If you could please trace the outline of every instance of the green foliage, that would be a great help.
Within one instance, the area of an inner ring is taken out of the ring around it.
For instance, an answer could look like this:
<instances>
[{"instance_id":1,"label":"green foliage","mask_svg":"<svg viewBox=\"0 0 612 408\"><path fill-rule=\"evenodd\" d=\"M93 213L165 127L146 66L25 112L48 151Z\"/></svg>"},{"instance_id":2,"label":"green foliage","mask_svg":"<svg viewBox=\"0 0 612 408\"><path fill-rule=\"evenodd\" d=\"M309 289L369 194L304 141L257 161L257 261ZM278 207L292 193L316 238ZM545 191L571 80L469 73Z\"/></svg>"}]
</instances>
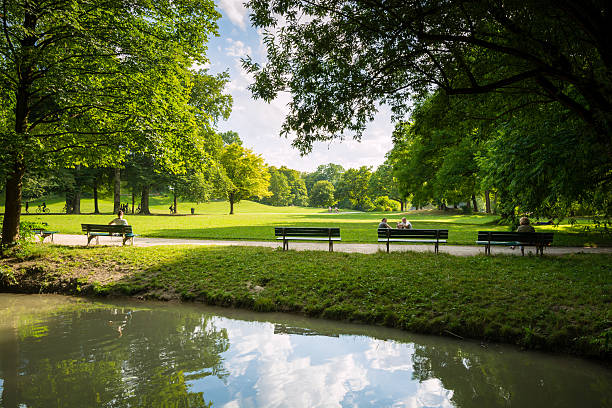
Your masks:
<instances>
[{"instance_id":1,"label":"green foliage","mask_svg":"<svg viewBox=\"0 0 612 408\"><path fill-rule=\"evenodd\" d=\"M324 180L320 180L315 183L310 192L310 206L315 207L329 207L335 204L335 191L334 187L330 181Z\"/></svg>"},{"instance_id":2,"label":"green foliage","mask_svg":"<svg viewBox=\"0 0 612 408\"><path fill-rule=\"evenodd\" d=\"M392 200L387 196L378 196L373 202L374 207L374 211L382 212L397 211L400 209L398 202Z\"/></svg>"},{"instance_id":3,"label":"green foliage","mask_svg":"<svg viewBox=\"0 0 612 408\"><path fill-rule=\"evenodd\" d=\"M340 201L344 199L350 200L351 208L367 211L371 210L373 206L370 199L367 195L369 182L371 175L371 167L363 166L358 169L349 169L343 173L338 184L335 195L336 200Z\"/></svg>"},{"instance_id":4,"label":"green foliage","mask_svg":"<svg viewBox=\"0 0 612 408\"><path fill-rule=\"evenodd\" d=\"M266 201L270 204L274 206L285 206L291 203L291 191L285 175L277 171L272 171L271 173L269 189L271 195Z\"/></svg>"},{"instance_id":5,"label":"green foliage","mask_svg":"<svg viewBox=\"0 0 612 408\"><path fill-rule=\"evenodd\" d=\"M305 182L308 192L310 192L317 181L326 180L330 182L336 189L340 181L341 177L345 170L342 166L332 163L324 165L319 165L316 171L307 174L305 178Z\"/></svg>"},{"instance_id":6,"label":"green foliage","mask_svg":"<svg viewBox=\"0 0 612 408\"><path fill-rule=\"evenodd\" d=\"M612 93L610 76L612 45L606 40L609 24L610 4L597 0L584 0L578 5L567 1L548 3L532 0L504 3L503 7L496 1L462 2L408 0L391 4L371 2L339 0L330 5L328 1L280 0L265 1L253 0L247 3L252 10L252 24L266 33L267 62L263 66L248 58L242 64L256 77L251 89L254 97L270 101L280 92L289 91L292 96L289 113L282 128L284 134L296 134L294 144L305 152L310 150L313 142L344 138L348 132L359 138L376 111L378 101L391 106L395 116L400 117L408 110L414 97L422 97L433 89L468 99L473 95L490 93L501 100L500 112L515 112L525 107L555 102L569 109L594 132L605 146L604 152L609 158L611 149Z\"/></svg>"},{"instance_id":7,"label":"green foliage","mask_svg":"<svg viewBox=\"0 0 612 408\"><path fill-rule=\"evenodd\" d=\"M6 176L9 205L3 226L3 243L12 242L18 233L21 180L28 169L81 166L117 166L130 151L150 152L165 169L184 170L186 158L192 155L199 128L213 126L212 116L229 114L227 97L219 104L224 107L205 118L188 104L193 85L199 81L189 69L194 62L205 62L206 40L217 31L216 21L220 16L210 0L177 0L171 4L152 2L109 2L98 0L87 2L37 2L18 0L6 3L1 18L5 30L0 39L0 81L3 97L0 106L0 143L3 147L0 166ZM201 86L206 93L228 79L221 74L212 87Z\"/></svg>"},{"instance_id":8,"label":"green foliage","mask_svg":"<svg viewBox=\"0 0 612 408\"><path fill-rule=\"evenodd\" d=\"M262 197L269 195L268 188L270 176L266 168L262 157L253 153L251 150L244 148L236 143L232 143L224 148L218 161L222 165L220 182L217 187L220 193L224 194L230 203L230 214L233 214L233 206L242 200L253 196Z\"/></svg>"}]
</instances>

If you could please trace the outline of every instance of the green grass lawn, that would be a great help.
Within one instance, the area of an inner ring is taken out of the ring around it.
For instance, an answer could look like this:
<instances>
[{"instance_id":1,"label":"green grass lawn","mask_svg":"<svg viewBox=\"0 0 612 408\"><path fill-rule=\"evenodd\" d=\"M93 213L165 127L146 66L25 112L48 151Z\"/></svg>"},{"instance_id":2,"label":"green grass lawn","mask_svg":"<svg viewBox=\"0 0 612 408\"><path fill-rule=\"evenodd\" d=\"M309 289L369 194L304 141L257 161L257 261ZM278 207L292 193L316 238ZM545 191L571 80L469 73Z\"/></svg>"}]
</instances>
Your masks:
<instances>
[{"instance_id":1,"label":"green grass lawn","mask_svg":"<svg viewBox=\"0 0 612 408\"><path fill-rule=\"evenodd\" d=\"M211 247L175 246L142 248L134 247L62 247L50 245L32 245L16 257L0 260L0 290L94 294L130 295L143 298L195 300L210 304L266 311L291 312L332 319L348 320L399 328L416 332L459 336L512 343L528 348L559 351L610 359L612 355L612 284L611 255L575 255L556 257L475 256L457 257L445 254L399 253L390 258L385 252L371 255L304 251L288 251L248 247Z\"/></svg>"},{"instance_id":2,"label":"green grass lawn","mask_svg":"<svg viewBox=\"0 0 612 408\"><path fill-rule=\"evenodd\" d=\"M507 226L497 224L498 216L478 214L474 215L463 215L434 211L430 212L382 213L328 213L326 209L303 207L273 207L249 201L244 201L236 205L234 215L228 215L229 207L227 202L219 201L204 203L183 202L178 205L179 215L170 215L168 209L172 198L168 196L156 196L151 199L152 216L126 214L126 218L138 235L149 237L248 240L272 240L274 226L303 226L340 227L343 242L375 243L377 239L376 229L381 217L387 217L392 225L405 214L415 229L449 229L449 244L474 244L478 230L508 230ZM81 205L82 215L60 214L65 203L59 199L48 199L47 204L51 210L52 214L39 214L35 212L39 202L31 202L29 215L24 215L23 220L47 222L50 229L70 234L81 234L80 223L108 223L112 218L112 201L101 199L99 205L103 215L93 215L93 199L83 199ZM558 226L538 226L537 231L555 231L554 246L597 246L612 245L612 236L583 231L588 220L584 220L577 225L562 224ZM188 215L191 208L195 208L196 215Z\"/></svg>"}]
</instances>

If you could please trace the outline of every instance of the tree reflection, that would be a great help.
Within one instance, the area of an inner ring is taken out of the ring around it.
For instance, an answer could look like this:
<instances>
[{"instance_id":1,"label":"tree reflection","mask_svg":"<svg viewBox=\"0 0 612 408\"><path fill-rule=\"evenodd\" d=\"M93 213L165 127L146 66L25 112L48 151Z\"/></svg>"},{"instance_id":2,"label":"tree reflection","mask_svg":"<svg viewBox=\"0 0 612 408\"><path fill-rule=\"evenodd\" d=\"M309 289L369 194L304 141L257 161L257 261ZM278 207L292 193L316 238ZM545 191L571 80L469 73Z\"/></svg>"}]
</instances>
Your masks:
<instances>
[{"instance_id":1,"label":"tree reflection","mask_svg":"<svg viewBox=\"0 0 612 408\"><path fill-rule=\"evenodd\" d=\"M21 327L19 332L5 323L0 325L1 352L0 377L4 380L1 406L7 407L24 405L34 407L63 406L83 407L120 406L175 407L212 407L212 402L207 403L202 393L190 392L189 380L213 375L222 378L227 376L221 355L230 347L226 330L217 330L210 316L166 310L159 311L112 308L95 308L52 315L44 321L44 335L40 335L41 331ZM18 366L7 356L16 356ZM27 333L39 333L35 337Z\"/></svg>"},{"instance_id":2,"label":"tree reflection","mask_svg":"<svg viewBox=\"0 0 612 408\"><path fill-rule=\"evenodd\" d=\"M432 345L415 344L415 350L413 357L414 379L424 381L433 378L439 379L445 389L453 391L452 401L459 408L483 407L534 406L550 407L554 406L581 407L591 406L585 399L593 401L599 397L604 399L592 406L606 406L610 393L604 392L608 379L603 379L594 373L583 375L573 370L572 364L560 364L558 359L542 355L535 359L533 353L512 352L508 357L502 352L487 351L475 344L450 343L446 344L441 343Z\"/></svg>"}]
</instances>

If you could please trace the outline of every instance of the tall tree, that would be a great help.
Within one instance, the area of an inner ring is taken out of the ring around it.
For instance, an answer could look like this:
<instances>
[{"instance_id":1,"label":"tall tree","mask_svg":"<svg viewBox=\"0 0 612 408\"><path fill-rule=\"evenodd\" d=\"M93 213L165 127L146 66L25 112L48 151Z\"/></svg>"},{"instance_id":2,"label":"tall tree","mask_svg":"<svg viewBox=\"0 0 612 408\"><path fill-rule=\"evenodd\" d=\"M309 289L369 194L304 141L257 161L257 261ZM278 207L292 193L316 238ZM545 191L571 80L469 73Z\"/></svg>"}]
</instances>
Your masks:
<instances>
[{"instance_id":1,"label":"tall tree","mask_svg":"<svg viewBox=\"0 0 612 408\"><path fill-rule=\"evenodd\" d=\"M252 196L263 197L269 195L268 188L270 175L261 156L255 154L250 150L243 147L235 143L225 147L219 159L219 163L223 166L222 175L222 181L218 187L221 193L223 193L230 203L230 214L234 214L234 204Z\"/></svg>"},{"instance_id":2,"label":"tall tree","mask_svg":"<svg viewBox=\"0 0 612 408\"><path fill-rule=\"evenodd\" d=\"M373 172L368 185L369 196L372 198L386 196L393 200L397 201L400 205L401 211L404 211L404 207L406 203L407 194L405 194L400 190L398 181L394 176L394 170L393 165L387 157L387 160L382 164Z\"/></svg>"},{"instance_id":3,"label":"tall tree","mask_svg":"<svg viewBox=\"0 0 612 408\"><path fill-rule=\"evenodd\" d=\"M320 180L315 183L311 190L310 197L310 205L313 207L329 207L335 204L335 200L334 195L335 190L333 184L326 180Z\"/></svg>"},{"instance_id":4,"label":"tall tree","mask_svg":"<svg viewBox=\"0 0 612 408\"><path fill-rule=\"evenodd\" d=\"M309 193L316 182L322 180L326 180L330 182L336 189L337 187L342 175L346 170L340 165L332 163L327 164L318 166L316 171L306 174L305 181L306 187Z\"/></svg>"},{"instance_id":5,"label":"tall tree","mask_svg":"<svg viewBox=\"0 0 612 408\"><path fill-rule=\"evenodd\" d=\"M77 165L104 158L105 164L118 165L127 149L151 145L162 147L170 162L180 160L168 157L177 152L174 146L181 143L178 130L192 126L192 121L186 120L187 114L184 74L194 61L205 62L206 43L209 36L216 31L219 14L210 0L179 0L171 2L144 2L137 0L114 2L95 0L84 2L14 0L2 2L0 48L0 87L8 98L2 98L0 118L3 123L0 143L5 151L2 166L7 171L5 210L1 244L13 243L18 237L23 177L28 167L35 163L48 167L49 163Z\"/></svg>"},{"instance_id":6,"label":"tall tree","mask_svg":"<svg viewBox=\"0 0 612 408\"><path fill-rule=\"evenodd\" d=\"M284 174L276 169L270 169L271 174L270 179L269 190L271 194L266 201L275 206L286 206L290 204L292 196L288 181Z\"/></svg>"},{"instance_id":7,"label":"tall tree","mask_svg":"<svg viewBox=\"0 0 612 408\"><path fill-rule=\"evenodd\" d=\"M247 70L256 76L251 89L255 97L270 101L281 91L291 91L290 111L282 128L284 134L296 133L294 144L304 151L310 151L313 141L343 137L343 131L354 132L358 139L376 110L377 102L387 102L399 116L406 112L414 95L423 95L432 89L442 89L447 95L501 94L507 111L535 104L557 103L569 110L593 132L609 161L612 156L612 46L611 3L603 0L515 1L502 2L491 0L473 2L433 0L407 0L382 2L338 0L252 0L247 3L252 10L253 26L264 30L268 61L263 67L250 59L243 61ZM529 95L527 99L516 95Z\"/></svg>"},{"instance_id":8,"label":"tall tree","mask_svg":"<svg viewBox=\"0 0 612 408\"><path fill-rule=\"evenodd\" d=\"M371 167L363 166L358 169L349 169L342 174L340 181L336 190L336 199L338 200L349 199L353 208L361 210L367 210L366 203L371 202L371 201L368 195L368 186L371 175Z\"/></svg>"}]
</instances>

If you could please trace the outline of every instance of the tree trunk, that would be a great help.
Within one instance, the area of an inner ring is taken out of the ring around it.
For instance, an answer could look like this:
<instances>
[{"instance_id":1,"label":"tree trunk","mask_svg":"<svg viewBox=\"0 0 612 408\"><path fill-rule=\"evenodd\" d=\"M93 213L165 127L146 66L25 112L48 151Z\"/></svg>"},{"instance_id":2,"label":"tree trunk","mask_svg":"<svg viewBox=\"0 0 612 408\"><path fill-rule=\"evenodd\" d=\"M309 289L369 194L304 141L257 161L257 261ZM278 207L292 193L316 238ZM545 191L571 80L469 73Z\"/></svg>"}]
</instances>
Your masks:
<instances>
[{"instance_id":1,"label":"tree trunk","mask_svg":"<svg viewBox=\"0 0 612 408\"><path fill-rule=\"evenodd\" d=\"M234 213L234 197L233 193L231 193L229 194L230 210L230 215L233 215Z\"/></svg>"},{"instance_id":2,"label":"tree trunk","mask_svg":"<svg viewBox=\"0 0 612 408\"><path fill-rule=\"evenodd\" d=\"M487 214L490 214L491 212L491 207L490 192L489 190L485 190L485 210Z\"/></svg>"},{"instance_id":3,"label":"tree trunk","mask_svg":"<svg viewBox=\"0 0 612 408\"><path fill-rule=\"evenodd\" d=\"M400 211L403 212L405 211L405 204L404 200L400 200Z\"/></svg>"},{"instance_id":4,"label":"tree trunk","mask_svg":"<svg viewBox=\"0 0 612 408\"><path fill-rule=\"evenodd\" d=\"M146 185L142 187L141 204L141 212L139 213L143 214L150 215L149 202L150 185Z\"/></svg>"},{"instance_id":5,"label":"tree trunk","mask_svg":"<svg viewBox=\"0 0 612 408\"><path fill-rule=\"evenodd\" d=\"M472 208L471 203L469 197L466 203L466 207L469 212L473 211L472 210Z\"/></svg>"},{"instance_id":6,"label":"tree trunk","mask_svg":"<svg viewBox=\"0 0 612 408\"><path fill-rule=\"evenodd\" d=\"M176 214L177 212L177 196L175 191L173 195L174 196L173 203L173 213Z\"/></svg>"},{"instance_id":7,"label":"tree trunk","mask_svg":"<svg viewBox=\"0 0 612 408\"><path fill-rule=\"evenodd\" d=\"M135 192L133 188L132 189L132 204L131 213L134 214L135 200Z\"/></svg>"},{"instance_id":8,"label":"tree trunk","mask_svg":"<svg viewBox=\"0 0 612 408\"><path fill-rule=\"evenodd\" d=\"M94 181L93 185L93 189L94 209L94 214L99 214L98 197L98 188L97 181Z\"/></svg>"},{"instance_id":9,"label":"tree trunk","mask_svg":"<svg viewBox=\"0 0 612 408\"><path fill-rule=\"evenodd\" d=\"M27 56L34 52L37 36L31 34L35 30L37 23L37 16L31 12L29 7L25 7L24 19L25 36L21 42L21 50L18 62L19 70L17 78L17 89L15 95L15 123L14 128L17 140L28 142L28 117L31 109L30 102L33 70L34 66ZM19 236L19 226L20 222L23 179L26 169L23 151L14 151L8 152L13 159L12 167L6 176L5 205L5 210L2 227L2 238L0 248L15 243Z\"/></svg>"},{"instance_id":10,"label":"tree trunk","mask_svg":"<svg viewBox=\"0 0 612 408\"><path fill-rule=\"evenodd\" d=\"M472 194L472 195L473 209L474 212L478 212L478 208L476 198L474 194Z\"/></svg>"},{"instance_id":11,"label":"tree trunk","mask_svg":"<svg viewBox=\"0 0 612 408\"><path fill-rule=\"evenodd\" d=\"M498 194L497 191L494 193L493 206L495 212L496 214L497 208L497 198Z\"/></svg>"},{"instance_id":12,"label":"tree trunk","mask_svg":"<svg viewBox=\"0 0 612 408\"><path fill-rule=\"evenodd\" d=\"M81 214L80 209L81 193L80 188L76 188L78 189L74 191L72 206L72 214Z\"/></svg>"},{"instance_id":13,"label":"tree trunk","mask_svg":"<svg viewBox=\"0 0 612 408\"><path fill-rule=\"evenodd\" d=\"M19 234L19 227L21 211L22 190L23 184L23 177L25 173L25 167L22 156L16 157L12 169L6 179L5 202L5 209L2 227L2 247L12 244L17 241Z\"/></svg>"},{"instance_id":14,"label":"tree trunk","mask_svg":"<svg viewBox=\"0 0 612 408\"><path fill-rule=\"evenodd\" d=\"M73 199L74 191L72 190L67 190L65 194L65 212L66 214L70 214L72 213Z\"/></svg>"},{"instance_id":15,"label":"tree trunk","mask_svg":"<svg viewBox=\"0 0 612 408\"><path fill-rule=\"evenodd\" d=\"M120 190L120 169L115 167L114 172L114 206L113 211L115 214L119 211L121 203Z\"/></svg>"}]
</instances>

